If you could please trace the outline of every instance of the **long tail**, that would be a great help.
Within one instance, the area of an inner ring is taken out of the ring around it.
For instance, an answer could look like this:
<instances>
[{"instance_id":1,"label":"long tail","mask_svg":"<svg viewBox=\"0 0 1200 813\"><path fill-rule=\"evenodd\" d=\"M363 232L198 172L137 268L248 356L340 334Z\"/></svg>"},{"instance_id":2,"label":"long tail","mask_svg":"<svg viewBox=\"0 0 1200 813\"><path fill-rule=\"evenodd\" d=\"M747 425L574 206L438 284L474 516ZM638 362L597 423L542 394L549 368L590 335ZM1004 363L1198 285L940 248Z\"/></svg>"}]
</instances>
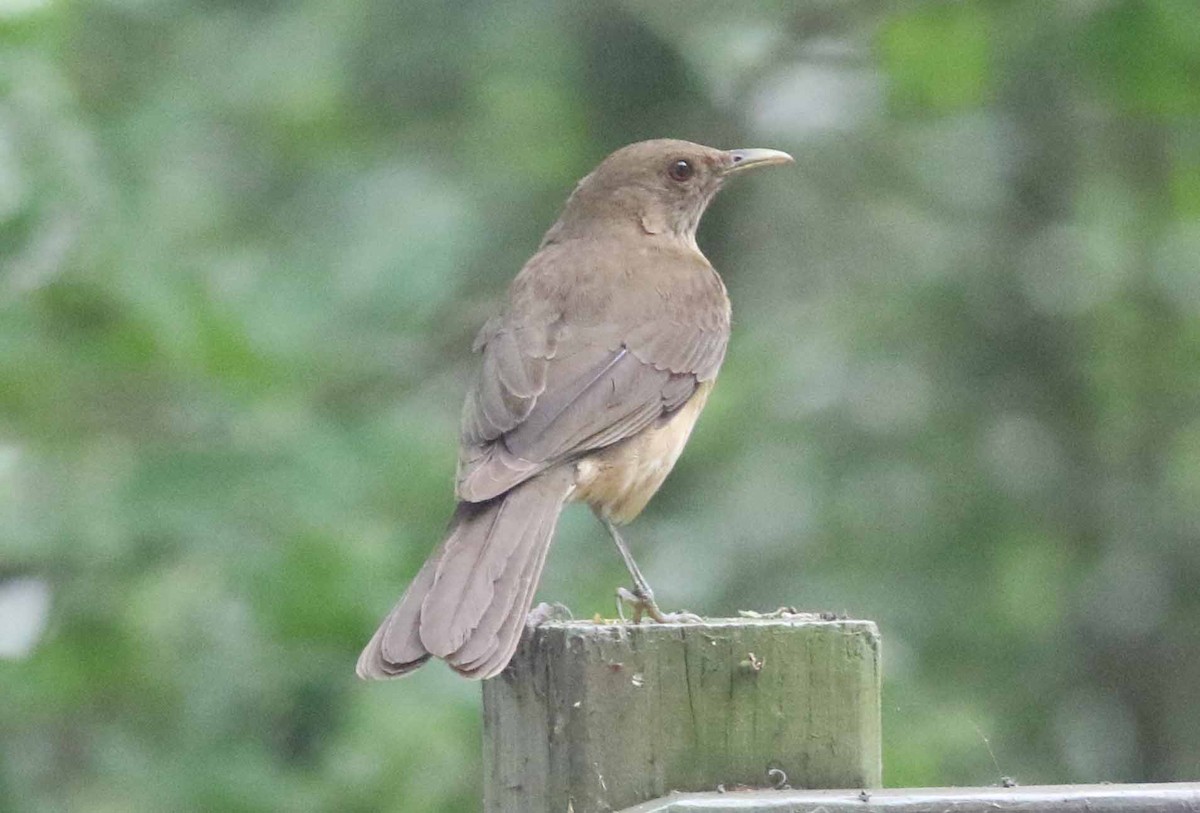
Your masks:
<instances>
[{"instance_id":1,"label":"long tail","mask_svg":"<svg viewBox=\"0 0 1200 813\"><path fill-rule=\"evenodd\" d=\"M518 645L562 505L574 486L570 466L552 470L521 484L491 501L459 504L446 538L433 552L399 602L393 608L360 655L356 673L363 679L383 679L405 675L436 655L464 676L480 679L492 677L504 669Z\"/></svg>"}]
</instances>

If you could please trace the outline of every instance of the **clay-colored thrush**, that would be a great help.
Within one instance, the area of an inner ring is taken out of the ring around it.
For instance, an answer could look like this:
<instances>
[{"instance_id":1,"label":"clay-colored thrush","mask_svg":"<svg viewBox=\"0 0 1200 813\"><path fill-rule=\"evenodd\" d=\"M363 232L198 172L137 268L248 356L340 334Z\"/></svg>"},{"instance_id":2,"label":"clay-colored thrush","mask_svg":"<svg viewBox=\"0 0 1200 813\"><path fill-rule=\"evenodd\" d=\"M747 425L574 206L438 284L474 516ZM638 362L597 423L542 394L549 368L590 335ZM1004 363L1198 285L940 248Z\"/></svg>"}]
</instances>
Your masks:
<instances>
[{"instance_id":1,"label":"clay-colored thrush","mask_svg":"<svg viewBox=\"0 0 1200 813\"><path fill-rule=\"evenodd\" d=\"M615 527L637 516L676 463L718 373L730 334L730 305L723 282L696 245L696 231L702 213L727 177L748 168L791 162L784 152L756 149L723 151L673 139L632 144L612 154L578 184L559 218L510 287L505 310L482 328L474 347L482 352L482 370L466 398L462 420L456 490L458 505L447 534L365 648L356 668L363 679L402 676L436 655L465 677L488 678L505 669L519 641L560 512L566 501L586 501L609 530L631 574L639 608L658 621L667 620Z\"/></svg>"}]
</instances>

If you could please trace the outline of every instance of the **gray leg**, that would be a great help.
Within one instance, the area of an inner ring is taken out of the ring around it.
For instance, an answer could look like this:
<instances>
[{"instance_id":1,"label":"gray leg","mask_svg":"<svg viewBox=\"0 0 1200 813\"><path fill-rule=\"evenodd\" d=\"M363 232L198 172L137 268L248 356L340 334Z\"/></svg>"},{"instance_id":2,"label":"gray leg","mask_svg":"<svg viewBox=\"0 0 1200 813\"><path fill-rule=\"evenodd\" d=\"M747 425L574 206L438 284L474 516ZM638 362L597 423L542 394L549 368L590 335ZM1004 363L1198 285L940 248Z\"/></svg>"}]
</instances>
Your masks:
<instances>
[{"instance_id":1,"label":"gray leg","mask_svg":"<svg viewBox=\"0 0 1200 813\"><path fill-rule=\"evenodd\" d=\"M701 622L700 616L687 612L665 613L658 607L651 588L613 522L607 518L601 517L602 522L616 545L634 584L633 592L623 588L618 588L618 612L623 619L622 604L627 603L633 607L633 619L635 623L640 622L642 616L647 615L658 623L681 622Z\"/></svg>"}]
</instances>

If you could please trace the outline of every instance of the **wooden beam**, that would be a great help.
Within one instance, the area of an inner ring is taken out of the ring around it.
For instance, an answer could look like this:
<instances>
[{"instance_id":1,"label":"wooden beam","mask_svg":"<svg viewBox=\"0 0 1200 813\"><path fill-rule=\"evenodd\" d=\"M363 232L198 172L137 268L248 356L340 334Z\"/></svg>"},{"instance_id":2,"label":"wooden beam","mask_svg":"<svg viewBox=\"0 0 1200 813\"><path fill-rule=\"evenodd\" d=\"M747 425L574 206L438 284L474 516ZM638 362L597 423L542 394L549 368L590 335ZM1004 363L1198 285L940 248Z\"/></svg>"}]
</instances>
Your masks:
<instances>
[{"instance_id":1,"label":"wooden beam","mask_svg":"<svg viewBox=\"0 0 1200 813\"><path fill-rule=\"evenodd\" d=\"M822 620L809 614L712 620L696 624L642 624L549 622L528 633L508 671L484 684L485 813L583 813L615 810L681 790L715 790L720 786L875 787L881 784L879 633L873 622L853 620Z\"/></svg>"},{"instance_id":2,"label":"wooden beam","mask_svg":"<svg viewBox=\"0 0 1200 813\"><path fill-rule=\"evenodd\" d=\"M807 813L988 813L1192 813L1200 809L1200 783L1164 783L1158 784L951 788L917 788L877 790L865 792L852 790L754 791L743 792L679 794L626 809L624 813Z\"/></svg>"}]
</instances>

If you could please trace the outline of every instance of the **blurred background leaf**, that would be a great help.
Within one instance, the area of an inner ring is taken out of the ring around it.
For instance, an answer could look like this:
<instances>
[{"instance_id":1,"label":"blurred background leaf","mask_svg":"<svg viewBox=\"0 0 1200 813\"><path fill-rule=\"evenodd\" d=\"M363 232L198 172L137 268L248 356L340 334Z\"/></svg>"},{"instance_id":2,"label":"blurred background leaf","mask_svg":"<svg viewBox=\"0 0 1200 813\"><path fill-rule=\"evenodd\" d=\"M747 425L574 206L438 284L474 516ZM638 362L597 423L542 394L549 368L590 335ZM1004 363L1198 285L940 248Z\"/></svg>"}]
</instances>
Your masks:
<instances>
[{"instance_id":1,"label":"blurred background leaf","mask_svg":"<svg viewBox=\"0 0 1200 813\"><path fill-rule=\"evenodd\" d=\"M1190 0L869 3L819 0L732 6L689 3L222 2L9 0L0 4L0 702L0 808L19 810L475 810L480 771L478 688L434 666L401 684L364 686L351 673L357 651L438 538L449 514L459 403L474 368L470 340L577 180L611 149L650 136L790 150L798 165L730 187L706 218L700 242L729 282L737 325L722 380L676 472L630 536L664 602L715 615L794 604L878 619L886 638L886 782L919 785L1200 779L1200 38L1200 7ZM540 595L606 614L624 571L596 523L580 508L566 513Z\"/></svg>"}]
</instances>

